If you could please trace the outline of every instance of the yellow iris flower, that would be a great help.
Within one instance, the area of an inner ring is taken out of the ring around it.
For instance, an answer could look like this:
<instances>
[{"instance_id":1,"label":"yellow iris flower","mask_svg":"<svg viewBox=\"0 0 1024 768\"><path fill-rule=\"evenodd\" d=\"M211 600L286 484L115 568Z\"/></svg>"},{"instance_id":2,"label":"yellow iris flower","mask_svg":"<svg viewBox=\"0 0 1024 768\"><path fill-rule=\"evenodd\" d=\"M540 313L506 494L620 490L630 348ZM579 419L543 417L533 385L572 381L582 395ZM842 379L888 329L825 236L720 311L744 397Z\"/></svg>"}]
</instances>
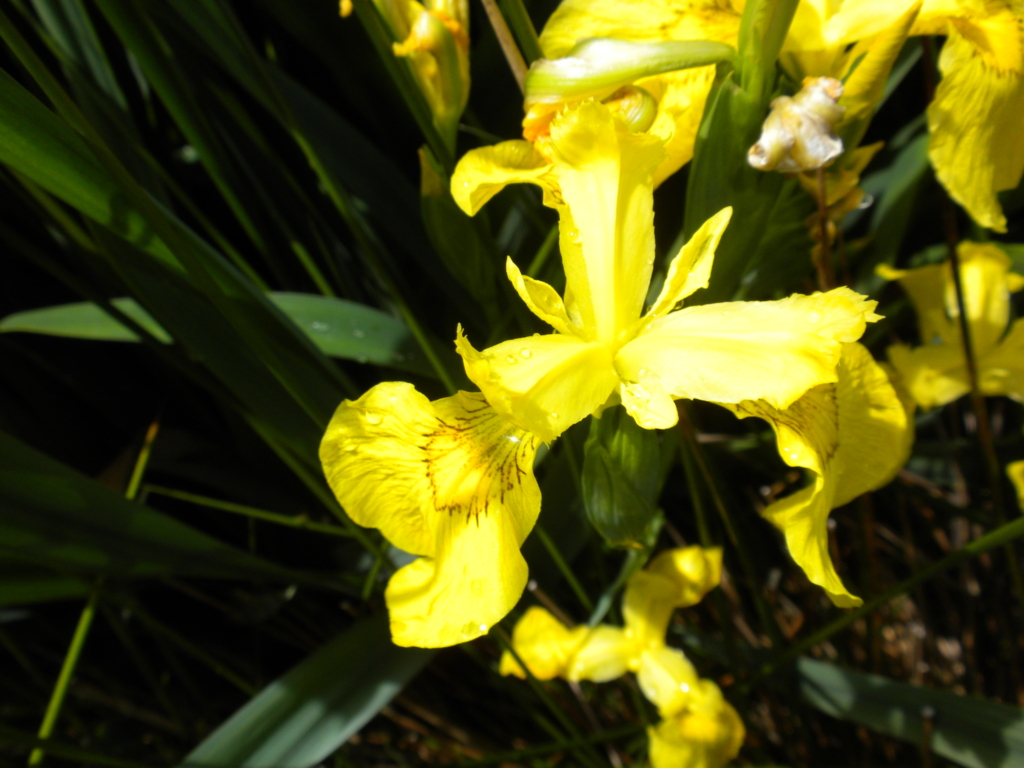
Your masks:
<instances>
[{"instance_id":1,"label":"yellow iris flower","mask_svg":"<svg viewBox=\"0 0 1024 768\"><path fill-rule=\"evenodd\" d=\"M930 138L929 155L939 181L979 224L1003 232L1007 224L995 193L1018 186L1024 173L1024 134L1019 129L1020 115L1024 114L1024 9L1014 0L875 0L804 0L799 4L780 59L793 77L828 76L844 78L848 93L840 104L848 109L848 120L870 117L894 58L906 35L948 35L938 63L943 76L928 111ZM581 38L598 36L640 41L665 40L713 40L736 44L742 4L707 0L633 0L565 0L542 31L541 42L546 57L562 56ZM662 96L665 123L658 133L670 137L667 168L659 170L659 181L689 160L714 73L711 67L648 78L637 83ZM850 75L851 66L867 52L867 56Z\"/></svg>"},{"instance_id":2,"label":"yellow iris flower","mask_svg":"<svg viewBox=\"0 0 1024 768\"><path fill-rule=\"evenodd\" d=\"M783 532L792 558L805 572L811 582L824 588L834 604L850 608L863 603L843 586L829 555L827 522L830 511L890 481L907 459L914 433L909 406L902 401L885 372L862 345L853 342L844 346L837 383L818 386L788 408L780 411L764 403L748 402L728 407L741 418L754 416L767 420L776 433L779 453L788 465L807 469L813 476L813 482L805 488L769 505L762 514Z\"/></svg>"},{"instance_id":3,"label":"yellow iris flower","mask_svg":"<svg viewBox=\"0 0 1024 768\"><path fill-rule=\"evenodd\" d=\"M1017 493L1018 506L1021 512L1024 513L1024 461L1018 461L1007 464L1006 471Z\"/></svg>"},{"instance_id":4,"label":"yellow iris flower","mask_svg":"<svg viewBox=\"0 0 1024 768\"><path fill-rule=\"evenodd\" d=\"M534 525L540 508L541 495L532 470L538 439L509 422L491 408L480 393L465 393L431 402L408 383L387 382L375 386L356 401L344 401L336 411L321 444L320 456L329 484L350 517L360 525L378 528L393 545L420 557L393 574L386 591L393 641L400 646L444 647L479 637L508 613L520 597L527 580L527 564L518 550Z\"/></svg>"},{"instance_id":5,"label":"yellow iris flower","mask_svg":"<svg viewBox=\"0 0 1024 768\"><path fill-rule=\"evenodd\" d=\"M630 671L636 672L639 686L664 719L649 731L652 764L657 768L720 768L737 754L745 736L744 724L713 681L702 679L681 650L667 646L664 639L674 609L694 605L721 581L722 549L692 546L665 551L629 579L623 601L624 628L609 626L567 628L542 607L529 608L513 631L513 648L537 679L563 677L571 681L588 680L605 683ZM510 652L504 653L498 668L502 675L526 676Z\"/></svg>"},{"instance_id":6,"label":"yellow iris flower","mask_svg":"<svg viewBox=\"0 0 1024 768\"><path fill-rule=\"evenodd\" d=\"M674 399L691 398L730 403L759 399L785 409L813 386L834 381L843 343L857 340L875 316L875 303L844 287L808 296L795 295L779 301L722 303L672 310L692 293L707 285L716 247L732 212L725 208L706 222L673 260L660 295L643 315L654 262L653 203L654 172L665 156L664 142L652 134L623 131L606 105L590 101L565 109L551 124L550 136L543 139L548 160L526 141L506 142L465 156L451 179L453 197L470 215L508 183L529 182L543 187L545 204L559 211L560 247L568 285L563 298L548 284L524 276L509 259L507 275L531 310L556 332L504 342L480 352L460 333L456 343L469 376L496 410L547 442L576 422L619 401L643 428L668 428L678 422Z\"/></svg>"},{"instance_id":7,"label":"yellow iris flower","mask_svg":"<svg viewBox=\"0 0 1024 768\"><path fill-rule=\"evenodd\" d=\"M901 376L916 403L926 409L948 404L971 390L958 319L959 314L950 262L945 263L907 270L878 267L879 274L891 280L897 280L909 296L918 316L922 345L913 349L903 344L892 345L888 351L889 360ZM1010 294L1024 288L1024 277L1011 272L1010 258L995 244L964 241L958 247L966 311L981 392L986 395L1006 395L1024 402L1024 320L1017 320L1007 328L1010 316Z\"/></svg>"}]
</instances>

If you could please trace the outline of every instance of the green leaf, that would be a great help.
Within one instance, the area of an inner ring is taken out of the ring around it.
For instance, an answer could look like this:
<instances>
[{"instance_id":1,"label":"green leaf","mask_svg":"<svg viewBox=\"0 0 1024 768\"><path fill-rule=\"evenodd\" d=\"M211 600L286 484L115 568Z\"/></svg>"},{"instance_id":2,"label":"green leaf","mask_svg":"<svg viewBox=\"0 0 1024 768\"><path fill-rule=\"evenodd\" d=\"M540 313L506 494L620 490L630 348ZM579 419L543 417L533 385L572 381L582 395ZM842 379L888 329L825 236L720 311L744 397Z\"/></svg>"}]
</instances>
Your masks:
<instances>
[{"instance_id":1,"label":"green leaf","mask_svg":"<svg viewBox=\"0 0 1024 768\"><path fill-rule=\"evenodd\" d=\"M932 726L931 748L934 753L968 768L1009 768L1024 764L1024 709L977 698L897 682L881 676L840 668L832 664L802 657L797 662L799 692L803 699L816 708L832 716L861 724L879 733L920 745L924 737L924 713L931 713Z\"/></svg>"},{"instance_id":2,"label":"green leaf","mask_svg":"<svg viewBox=\"0 0 1024 768\"><path fill-rule=\"evenodd\" d=\"M399 648L391 643L386 614L380 614L358 622L266 688L218 728L185 758L180 768L308 768L321 762L343 744L390 701L432 658L436 651L413 648Z\"/></svg>"},{"instance_id":3,"label":"green leaf","mask_svg":"<svg viewBox=\"0 0 1024 768\"><path fill-rule=\"evenodd\" d=\"M401 321L383 312L355 302L310 294L280 292L269 294L270 298L326 355L406 370L427 376L435 375L408 330ZM137 342L139 337L96 304L89 301L18 312L0 320L0 332L25 332L93 340ZM133 298L119 298L111 301L114 306L163 342L170 343L171 337Z\"/></svg>"},{"instance_id":4,"label":"green leaf","mask_svg":"<svg viewBox=\"0 0 1024 768\"><path fill-rule=\"evenodd\" d=\"M140 340L136 333L119 322L98 305L91 302L79 302L14 313L0 320L0 332L24 332L81 339L136 342ZM152 335L165 343L171 343L171 336L132 298L118 298L111 301L114 306L141 326Z\"/></svg>"},{"instance_id":5,"label":"green leaf","mask_svg":"<svg viewBox=\"0 0 1024 768\"><path fill-rule=\"evenodd\" d=\"M0 605L6 606L24 604L32 604L49 601L83 597L91 591L92 585L87 581L70 576L63 575L41 566L0 557Z\"/></svg>"},{"instance_id":6,"label":"green leaf","mask_svg":"<svg viewBox=\"0 0 1024 768\"><path fill-rule=\"evenodd\" d=\"M294 572L230 547L167 516L130 501L109 488L40 453L7 434L0 431L0 558L7 562L22 561L54 569L69 578L103 574L113 578L148 578L172 575L218 578L251 578L323 584L322 580Z\"/></svg>"}]
</instances>

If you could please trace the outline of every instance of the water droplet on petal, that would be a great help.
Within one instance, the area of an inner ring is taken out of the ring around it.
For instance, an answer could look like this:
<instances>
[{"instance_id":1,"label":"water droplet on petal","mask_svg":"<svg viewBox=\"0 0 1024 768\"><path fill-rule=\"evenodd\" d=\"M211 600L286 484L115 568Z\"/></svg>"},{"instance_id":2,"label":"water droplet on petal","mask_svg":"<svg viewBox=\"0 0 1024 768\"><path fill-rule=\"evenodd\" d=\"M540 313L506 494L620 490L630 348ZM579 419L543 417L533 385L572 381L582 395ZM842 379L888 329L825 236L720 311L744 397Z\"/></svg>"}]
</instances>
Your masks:
<instances>
[{"instance_id":1,"label":"water droplet on petal","mask_svg":"<svg viewBox=\"0 0 1024 768\"><path fill-rule=\"evenodd\" d=\"M821 321L821 314L815 311L810 313L807 317L807 321L812 324L815 324Z\"/></svg>"},{"instance_id":2,"label":"water droplet on petal","mask_svg":"<svg viewBox=\"0 0 1024 768\"><path fill-rule=\"evenodd\" d=\"M520 351L520 355L524 358L530 358L532 354L532 353L531 349L525 348Z\"/></svg>"},{"instance_id":3,"label":"water droplet on petal","mask_svg":"<svg viewBox=\"0 0 1024 768\"><path fill-rule=\"evenodd\" d=\"M721 313L724 315L728 315L731 313L727 310L725 310Z\"/></svg>"},{"instance_id":4,"label":"water droplet on petal","mask_svg":"<svg viewBox=\"0 0 1024 768\"><path fill-rule=\"evenodd\" d=\"M468 181L464 181L463 183L463 187L465 188L469 188L470 187L470 183Z\"/></svg>"},{"instance_id":5,"label":"water droplet on petal","mask_svg":"<svg viewBox=\"0 0 1024 768\"><path fill-rule=\"evenodd\" d=\"M555 412L551 412L549 415L550 419L554 420L558 419L559 415L559 414Z\"/></svg>"},{"instance_id":6,"label":"water droplet on petal","mask_svg":"<svg viewBox=\"0 0 1024 768\"><path fill-rule=\"evenodd\" d=\"M684 693L688 693L690 691L690 687L688 683L682 681L679 685L680 690Z\"/></svg>"},{"instance_id":7,"label":"water droplet on petal","mask_svg":"<svg viewBox=\"0 0 1024 768\"><path fill-rule=\"evenodd\" d=\"M379 413L374 412L366 412L365 417L366 421L372 425L380 425L383 419Z\"/></svg>"},{"instance_id":8,"label":"water droplet on petal","mask_svg":"<svg viewBox=\"0 0 1024 768\"><path fill-rule=\"evenodd\" d=\"M638 370L637 375L638 377L642 377L646 375L648 371L644 368L642 368Z\"/></svg>"},{"instance_id":9,"label":"water droplet on petal","mask_svg":"<svg viewBox=\"0 0 1024 768\"><path fill-rule=\"evenodd\" d=\"M511 355L507 355L505 359L508 364L513 364L517 362L517 358L513 355L509 354Z\"/></svg>"},{"instance_id":10,"label":"water droplet on petal","mask_svg":"<svg viewBox=\"0 0 1024 768\"><path fill-rule=\"evenodd\" d=\"M480 624L479 626L479 630L484 633L486 633L489 627L485 624Z\"/></svg>"}]
</instances>

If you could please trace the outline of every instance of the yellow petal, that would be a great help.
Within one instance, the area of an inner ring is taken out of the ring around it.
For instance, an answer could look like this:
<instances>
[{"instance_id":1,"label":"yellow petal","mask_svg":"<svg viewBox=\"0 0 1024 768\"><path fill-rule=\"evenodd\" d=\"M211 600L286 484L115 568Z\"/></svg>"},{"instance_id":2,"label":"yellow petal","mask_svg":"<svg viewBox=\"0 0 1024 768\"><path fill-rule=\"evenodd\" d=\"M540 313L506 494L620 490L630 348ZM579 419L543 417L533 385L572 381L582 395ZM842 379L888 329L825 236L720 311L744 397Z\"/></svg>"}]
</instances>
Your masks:
<instances>
[{"instance_id":1,"label":"yellow petal","mask_svg":"<svg viewBox=\"0 0 1024 768\"><path fill-rule=\"evenodd\" d=\"M638 654L634 644L627 637L622 629L605 625L599 625L590 630L585 639L570 661L565 677L571 681L589 680L595 682L605 682L621 676L629 670L630 663Z\"/></svg>"},{"instance_id":2,"label":"yellow petal","mask_svg":"<svg viewBox=\"0 0 1024 768\"><path fill-rule=\"evenodd\" d=\"M695 668L682 651L662 644L658 647L647 649L641 654L637 679L639 685L646 698L658 707L659 714L663 717L671 717L688 706L699 685L699 678Z\"/></svg>"},{"instance_id":3,"label":"yellow petal","mask_svg":"<svg viewBox=\"0 0 1024 768\"><path fill-rule=\"evenodd\" d=\"M978 362L979 386L983 394L991 396L998 395L1010 396L1019 401L1024 401L1024 320L1017 320L1011 325L1010 330L994 351L980 358Z\"/></svg>"},{"instance_id":4,"label":"yellow petal","mask_svg":"<svg viewBox=\"0 0 1024 768\"><path fill-rule=\"evenodd\" d=\"M585 639L589 631L586 626L567 628L544 608L533 606L526 611L513 630L512 646L535 678L542 680L548 680L565 675L568 662ZM512 675L522 678L527 676L510 652L506 651L501 658L499 672L503 675Z\"/></svg>"},{"instance_id":5,"label":"yellow petal","mask_svg":"<svg viewBox=\"0 0 1024 768\"><path fill-rule=\"evenodd\" d=\"M489 200L506 186L513 183L533 183L545 186L542 180L549 167L548 161L534 149L530 141L514 140L469 151L460 159L452 176L451 190L454 200L466 214L472 216Z\"/></svg>"},{"instance_id":6,"label":"yellow petal","mask_svg":"<svg viewBox=\"0 0 1024 768\"><path fill-rule=\"evenodd\" d=\"M567 315L563 300L551 286L545 283L523 275L509 256L506 263L507 276L519 295L533 313L560 333L571 336L580 329L575 328Z\"/></svg>"},{"instance_id":7,"label":"yellow petal","mask_svg":"<svg viewBox=\"0 0 1024 768\"><path fill-rule=\"evenodd\" d=\"M1006 232L1006 221L996 195L998 191L1016 188L1024 171L1024 135L1020 129L1024 105L1024 45L1020 14L1007 9L983 19L955 19L940 55L939 66L943 76L927 112L930 132L929 155L937 177L952 197L981 225L1002 232Z\"/></svg>"},{"instance_id":8,"label":"yellow petal","mask_svg":"<svg viewBox=\"0 0 1024 768\"><path fill-rule=\"evenodd\" d=\"M605 345L586 342L575 336L552 334L511 340L479 352L472 347L459 328L456 349L463 358L468 377L481 388L489 403L499 412L547 442L554 439L570 426L586 417L603 405L618 383L610 351Z\"/></svg>"},{"instance_id":9,"label":"yellow petal","mask_svg":"<svg viewBox=\"0 0 1024 768\"><path fill-rule=\"evenodd\" d=\"M650 573L659 575L671 580L675 586L674 606L681 608L698 604L708 592L719 585L721 579L723 551L721 547L706 548L694 545L688 547L676 548L665 551L652 560L645 570Z\"/></svg>"},{"instance_id":10,"label":"yellow petal","mask_svg":"<svg viewBox=\"0 0 1024 768\"><path fill-rule=\"evenodd\" d=\"M913 418L884 369L874 360L866 348L857 343L845 346L836 389L839 422L838 445L832 462L838 467L836 491L832 506L839 507L867 492L886 485L907 462L914 433Z\"/></svg>"},{"instance_id":11,"label":"yellow petal","mask_svg":"<svg viewBox=\"0 0 1024 768\"><path fill-rule=\"evenodd\" d=\"M650 319L668 314L680 302L699 289L707 287L709 281L715 253L722 236L731 218L733 208L727 207L707 220L682 248L672 261L661 293L647 314Z\"/></svg>"},{"instance_id":12,"label":"yellow petal","mask_svg":"<svg viewBox=\"0 0 1024 768\"><path fill-rule=\"evenodd\" d=\"M856 122L869 120L874 112L875 106L881 98L892 67L906 40L908 34L921 9L922 3L918 0L890 27L864 46L863 56L852 73L846 79L844 92L838 103L847 109L839 129ZM851 64L855 63L862 52L855 50L850 59Z\"/></svg>"},{"instance_id":13,"label":"yellow petal","mask_svg":"<svg viewBox=\"0 0 1024 768\"><path fill-rule=\"evenodd\" d=\"M664 155L662 142L651 135L618 131L610 110L600 103L589 101L564 111L552 123L548 150L551 155L560 193L570 217L562 216L560 243L568 288L574 296L584 327L596 341L611 343L639 317L650 280L654 256L653 211L653 172Z\"/></svg>"},{"instance_id":14,"label":"yellow petal","mask_svg":"<svg viewBox=\"0 0 1024 768\"><path fill-rule=\"evenodd\" d=\"M648 729L650 744L649 754L653 768L722 768L737 755L745 738L745 729L737 712L722 696L717 686L710 680L700 680L690 707Z\"/></svg>"},{"instance_id":15,"label":"yellow petal","mask_svg":"<svg viewBox=\"0 0 1024 768\"><path fill-rule=\"evenodd\" d=\"M630 578L624 595L622 608L627 634L641 648L664 645L666 633L675 604L677 588L670 578L643 570L635 574Z\"/></svg>"},{"instance_id":16,"label":"yellow petal","mask_svg":"<svg viewBox=\"0 0 1024 768\"><path fill-rule=\"evenodd\" d=\"M897 371L908 390L919 407L929 409L952 402L970 391L970 387L963 349L958 343L922 346L913 349L901 344L892 345L886 350L889 361Z\"/></svg>"},{"instance_id":17,"label":"yellow petal","mask_svg":"<svg viewBox=\"0 0 1024 768\"><path fill-rule=\"evenodd\" d=\"M483 635L515 605L527 580L527 567L518 549L534 525L540 506L540 492L532 471L538 440L498 415L478 393L464 393L431 403L406 383L382 383L356 401L344 401L332 419L321 445L321 457L330 486L348 513L359 524L379 528L392 543L422 557L395 573L386 591L394 643L405 646L444 647Z\"/></svg>"},{"instance_id":18,"label":"yellow petal","mask_svg":"<svg viewBox=\"0 0 1024 768\"><path fill-rule=\"evenodd\" d=\"M761 403L744 402L730 408L741 417L757 416L769 422L776 433L779 453L788 465L809 469L814 475L811 485L770 505L762 514L784 533L790 554L812 582L824 588L836 605L850 608L863 602L845 590L829 555L827 525L829 512L859 495L887 483L905 462L909 449L908 431L913 430L909 415L883 369L871 357L869 352L860 344L846 344L844 348L837 384L816 387L783 412Z\"/></svg>"},{"instance_id":19,"label":"yellow petal","mask_svg":"<svg viewBox=\"0 0 1024 768\"><path fill-rule=\"evenodd\" d=\"M786 407L815 385L835 381L842 343L859 339L867 322L879 319L872 311L876 304L846 288L837 288L827 293L808 296L795 295L776 302L735 302L686 308L656 320L620 350L614 362L623 381L640 383L654 397L689 398L735 403L747 399L762 399L779 408ZM634 414L624 397L624 405Z\"/></svg>"},{"instance_id":20,"label":"yellow petal","mask_svg":"<svg viewBox=\"0 0 1024 768\"><path fill-rule=\"evenodd\" d=\"M1016 490L1019 510L1024 514L1024 461L1017 461L1007 465L1006 470L1008 476Z\"/></svg>"},{"instance_id":21,"label":"yellow petal","mask_svg":"<svg viewBox=\"0 0 1024 768\"><path fill-rule=\"evenodd\" d=\"M963 241L957 246L961 264L961 273L967 316L970 326L975 353L981 355L994 348L1004 333L1010 317L1010 269L1012 264L1005 252L994 244ZM951 269L947 267L946 299L947 311L954 318L959 315Z\"/></svg>"},{"instance_id":22,"label":"yellow petal","mask_svg":"<svg viewBox=\"0 0 1024 768\"><path fill-rule=\"evenodd\" d=\"M946 290L951 281L951 273L947 264L938 264L907 270L897 270L882 264L875 271L885 279L899 281L901 287L908 295L917 315L922 344L929 344L958 341L959 333L955 323L951 321L947 315Z\"/></svg>"}]
</instances>

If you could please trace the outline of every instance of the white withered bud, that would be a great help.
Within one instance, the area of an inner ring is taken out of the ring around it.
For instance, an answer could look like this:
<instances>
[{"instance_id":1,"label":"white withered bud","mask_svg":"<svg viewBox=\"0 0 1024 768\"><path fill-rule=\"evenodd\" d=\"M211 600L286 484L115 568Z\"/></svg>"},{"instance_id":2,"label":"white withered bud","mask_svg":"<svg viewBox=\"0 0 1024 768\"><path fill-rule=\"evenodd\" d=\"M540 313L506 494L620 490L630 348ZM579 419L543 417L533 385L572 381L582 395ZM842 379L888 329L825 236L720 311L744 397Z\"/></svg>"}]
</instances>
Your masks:
<instances>
[{"instance_id":1,"label":"white withered bud","mask_svg":"<svg viewBox=\"0 0 1024 768\"><path fill-rule=\"evenodd\" d=\"M831 77L804 78L802 89L793 97L780 96L771 102L771 111L763 124L761 136L748 152L748 161L752 167L765 171L774 170L793 173L817 170L843 152L843 141L834 133L835 127L844 115L845 109L836 103L843 93L843 83Z\"/></svg>"}]
</instances>

